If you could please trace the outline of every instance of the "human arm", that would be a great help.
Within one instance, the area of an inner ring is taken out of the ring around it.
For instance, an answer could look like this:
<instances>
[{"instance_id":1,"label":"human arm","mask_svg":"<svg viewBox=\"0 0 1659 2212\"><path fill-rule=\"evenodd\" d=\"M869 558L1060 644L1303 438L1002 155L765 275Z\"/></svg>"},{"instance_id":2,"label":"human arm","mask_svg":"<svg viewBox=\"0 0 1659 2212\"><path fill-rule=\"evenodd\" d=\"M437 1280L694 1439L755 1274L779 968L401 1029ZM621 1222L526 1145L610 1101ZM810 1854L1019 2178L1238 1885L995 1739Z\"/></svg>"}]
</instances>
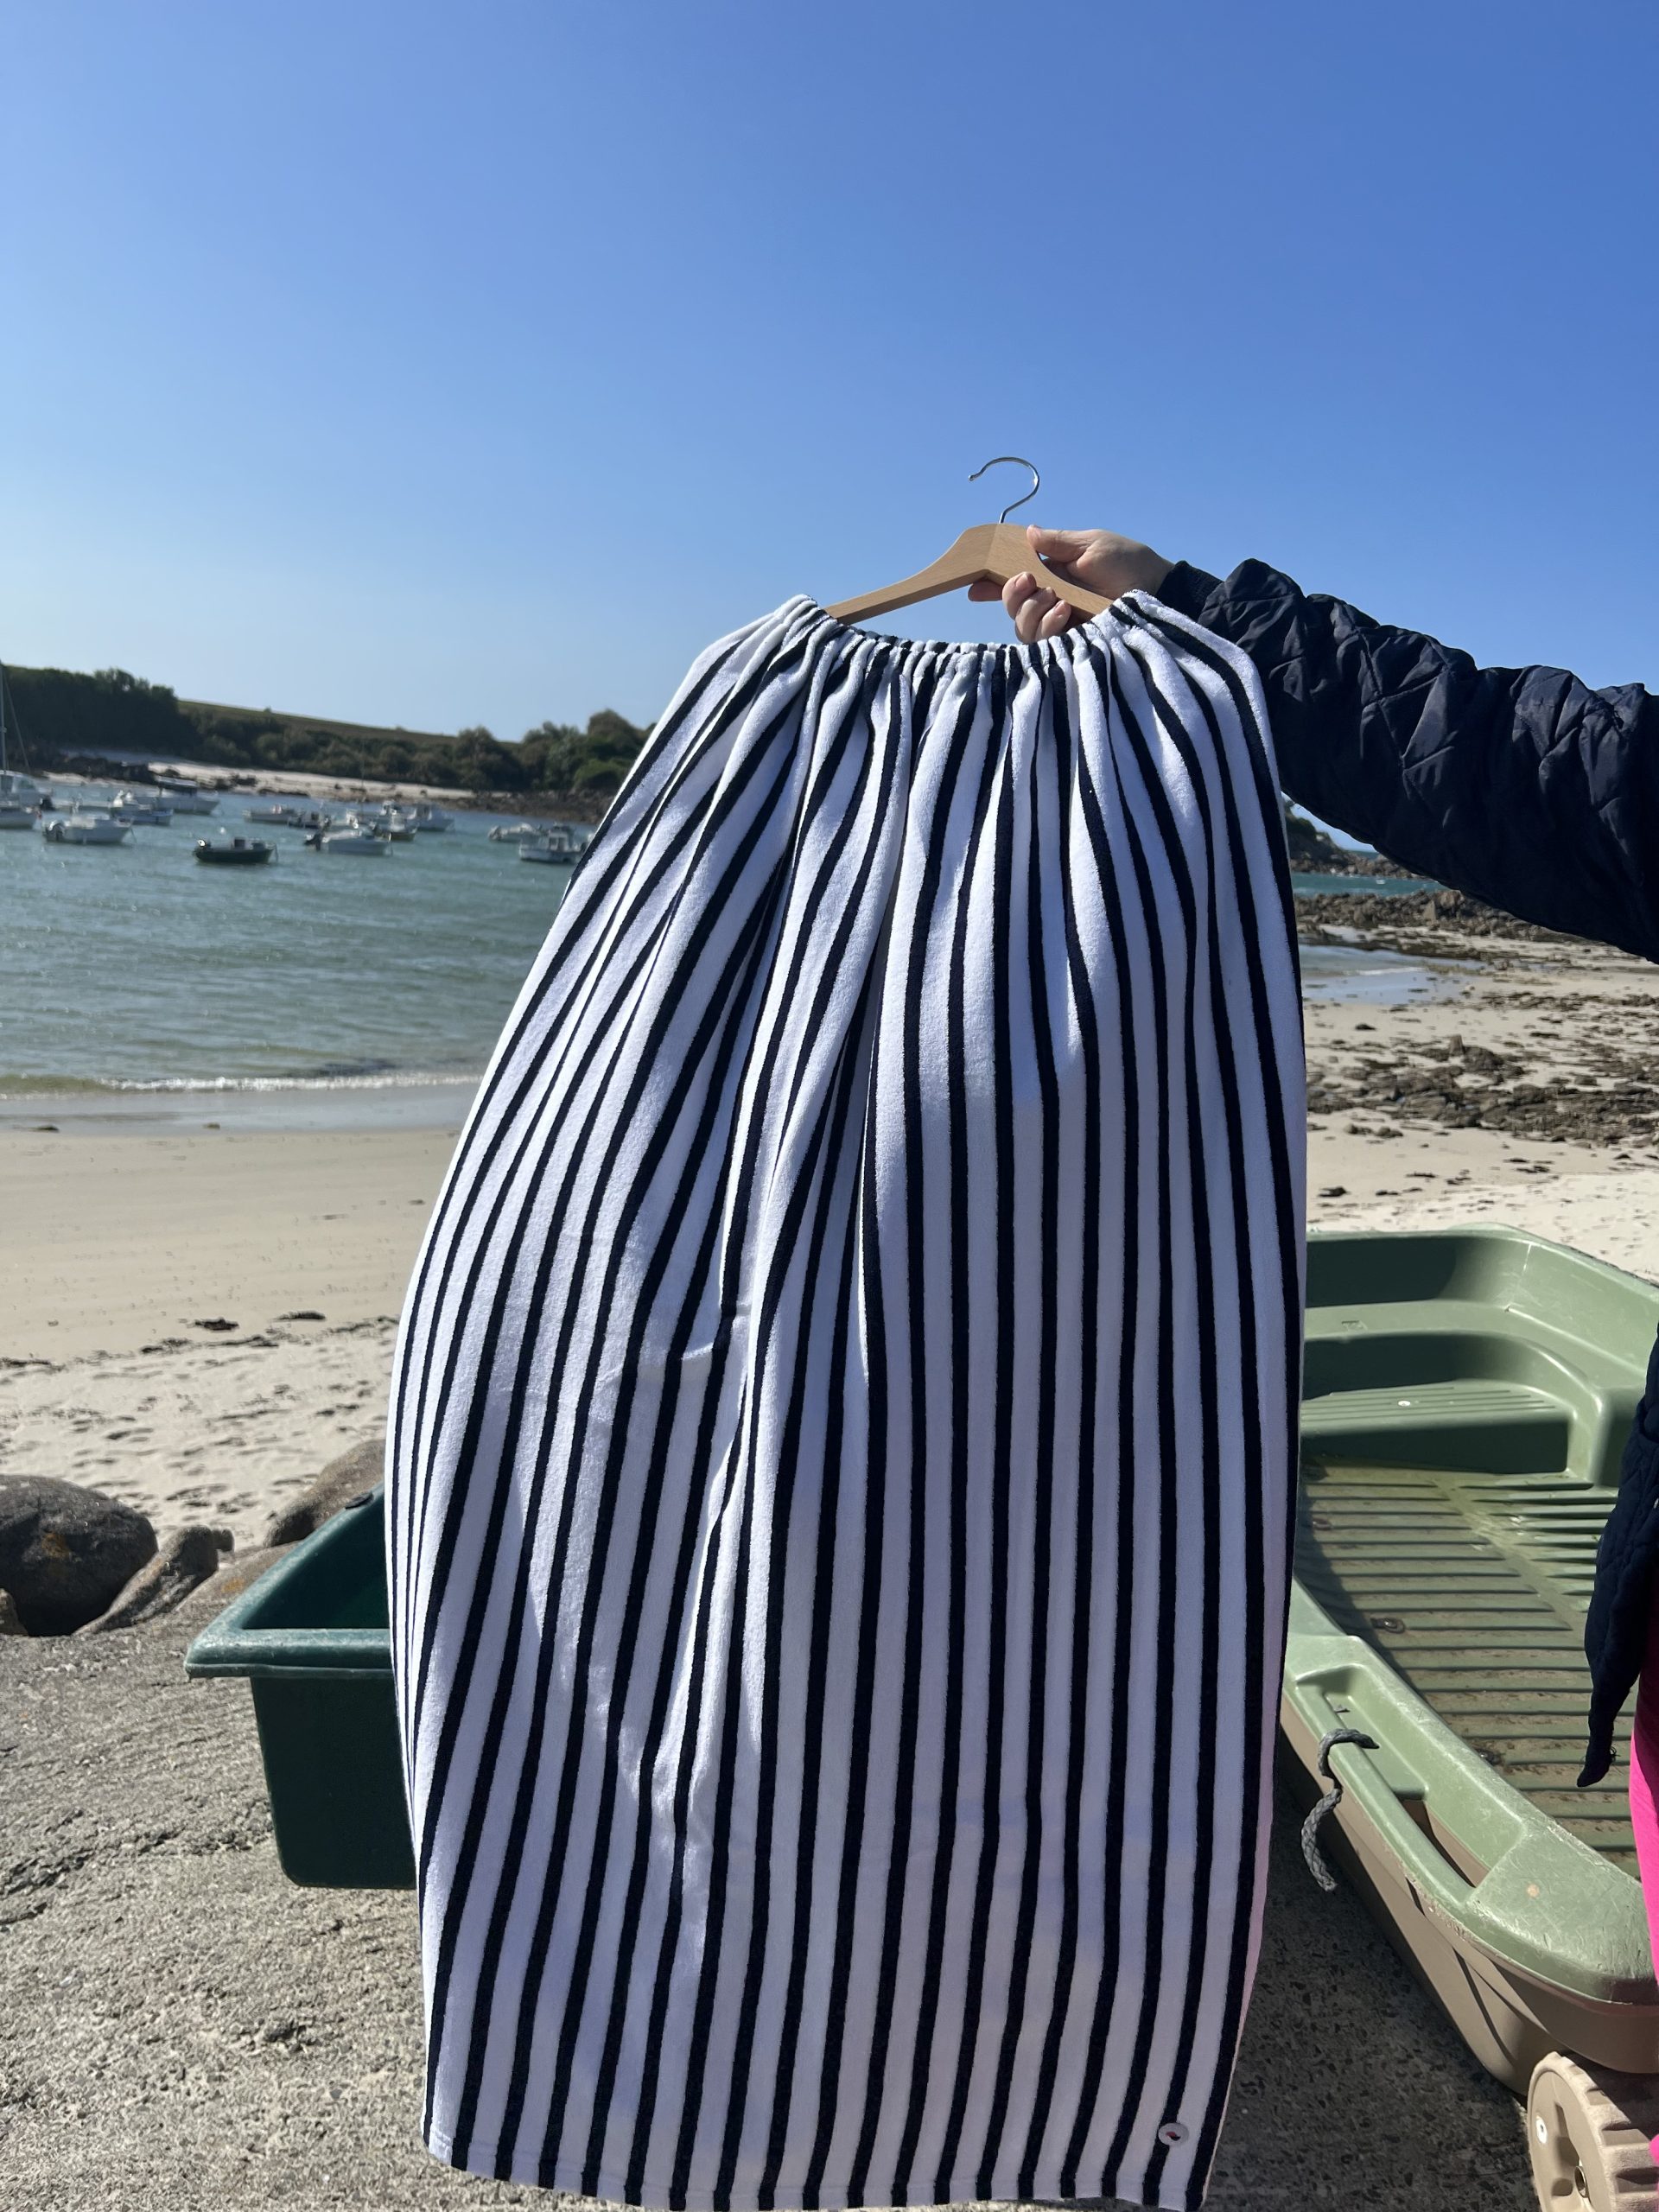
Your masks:
<instances>
[{"instance_id":1,"label":"human arm","mask_svg":"<svg viewBox=\"0 0 1659 2212\"><path fill-rule=\"evenodd\" d=\"M1490 669L1421 633L1380 624L1342 600L1303 593L1291 579L1258 561L1247 561L1224 580L1113 537L1101 572L1160 569L1159 582L1137 585L1249 654L1264 686L1281 782L1295 801L1406 866L1544 926L1605 941L1659 961L1659 699L1637 684L1596 692L1557 668ZM1065 626L1051 595L1019 579L1002 594L1022 635L1052 634ZM1089 583L1096 533L1032 532L1033 547L1049 564ZM1108 580L1096 588L1117 591L1138 587Z\"/></svg>"}]
</instances>

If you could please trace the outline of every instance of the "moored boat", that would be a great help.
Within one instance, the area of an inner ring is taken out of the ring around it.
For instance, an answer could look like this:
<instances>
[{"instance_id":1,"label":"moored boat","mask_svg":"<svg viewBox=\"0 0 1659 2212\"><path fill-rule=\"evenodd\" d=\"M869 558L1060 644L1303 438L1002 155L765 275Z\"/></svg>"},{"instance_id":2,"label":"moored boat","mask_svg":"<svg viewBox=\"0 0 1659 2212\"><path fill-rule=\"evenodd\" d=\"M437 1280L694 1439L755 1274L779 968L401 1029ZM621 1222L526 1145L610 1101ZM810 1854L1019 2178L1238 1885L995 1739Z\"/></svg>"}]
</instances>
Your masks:
<instances>
[{"instance_id":1,"label":"moored boat","mask_svg":"<svg viewBox=\"0 0 1659 2212\"><path fill-rule=\"evenodd\" d=\"M307 835L304 842L308 847L338 855L369 856L385 854L390 849L390 840L384 836L370 831L353 829L332 830L320 827Z\"/></svg>"},{"instance_id":2,"label":"moored boat","mask_svg":"<svg viewBox=\"0 0 1659 2212\"><path fill-rule=\"evenodd\" d=\"M223 865L256 865L270 861L275 849L264 841L234 836L227 839L200 838L193 847L194 859L201 862Z\"/></svg>"},{"instance_id":3,"label":"moored boat","mask_svg":"<svg viewBox=\"0 0 1659 2212\"><path fill-rule=\"evenodd\" d=\"M422 832L446 832L452 825L454 816L429 802L420 801L413 804L407 810L416 830Z\"/></svg>"},{"instance_id":4,"label":"moored boat","mask_svg":"<svg viewBox=\"0 0 1659 2212\"><path fill-rule=\"evenodd\" d=\"M543 825L519 841L519 858L557 864L574 865L590 840L591 832L580 826L563 823Z\"/></svg>"},{"instance_id":5,"label":"moored boat","mask_svg":"<svg viewBox=\"0 0 1659 2212\"><path fill-rule=\"evenodd\" d=\"M122 789L111 803L109 812L116 818L137 826L167 826L172 820L173 810L169 804L130 789Z\"/></svg>"},{"instance_id":6,"label":"moored boat","mask_svg":"<svg viewBox=\"0 0 1659 2212\"><path fill-rule=\"evenodd\" d=\"M33 829L49 802L48 794L33 779L7 767L6 688L3 671L0 669L0 829Z\"/></svg>"},{"instance_id":7,"label":"moored boat","mask_svg":"<svg viewBox=\"0 0 1659 2212\"><path fill-rule=\"evenodd\" d=\"M301 825L301 809L293 803L273 799L263 799L245 809L245 820L267 826L296 827Z\"/></svg>"},{"instance_id":8,"label":"moored boat","mask_svg":"<svg viewBox=\"0 0 1659 2212\"><path fill-rule=\"evenodd\" d=\"M399 808L389 806L352 809L342 818L346 826L384 836L395 842L413 842L416 829L411 818Z\"/></svg>"},{"instance_id":9,"label":"moored boat","mask_svg":"<svg viewBox=\"0 0 1659 2212\"><path fill-rule=\"evenodd\" d=\"M117 846L130 840L132 826L107 812L76 810L62 814L54 814L41 822L42 836L54 843L88 846Z\"/></svg>"},{"instance_id":10,"label":"moored boat","mask_svg":"<svg viewBox=\"0 0 1659 2212\"><path fill-rule=\"evenodd\" d=\"M217 810L218 796L205 791L189 780L156 775L154 786L176 814L210 816Z\"/></svg>"},{"instance_id":11,"label":"moored boat","mask_svg":"<svg viewBox=\"0 0 1659 2212\"><path fill-rule=\"evenodd\" d=\"M29 777L14 771L0 769L0 804L38 810L48 803L49 795L43 787Z\"/></svg>"}]
</instances>

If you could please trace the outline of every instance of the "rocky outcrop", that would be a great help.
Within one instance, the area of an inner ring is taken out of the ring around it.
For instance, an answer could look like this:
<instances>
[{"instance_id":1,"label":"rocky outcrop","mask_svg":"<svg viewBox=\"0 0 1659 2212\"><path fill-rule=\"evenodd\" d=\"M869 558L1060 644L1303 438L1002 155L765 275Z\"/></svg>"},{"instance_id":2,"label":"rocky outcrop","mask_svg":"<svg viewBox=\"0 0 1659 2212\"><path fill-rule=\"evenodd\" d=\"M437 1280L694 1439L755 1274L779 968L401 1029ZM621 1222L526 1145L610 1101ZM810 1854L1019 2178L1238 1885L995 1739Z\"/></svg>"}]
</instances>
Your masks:
<instances>
[{"instance_id":1,"label":"rocky outcrop","mask_svg":"<svg viewBox=\"0 0 1659 2212\"><path fill-rule=\"evenodd\" d=\"M1362 893L1325 893L1297 895L1296 917L1300 935L1334 927L1345 938L1378 934L1382 947L1423 957L1451 957L1461 949L1448 940L1456 936L1568 946L1578 941L1520 919L1459 892L1442 889L1392 895Z\"/></svg>"},{"instance_id":2,"label":"rocky outcrop","mask_svg":"<svg viewBox=\"0 0 1659 2212\"><path fill-rule=\"evenodd\" d=\"M386 1441L383 1433L330 1461L301 1495L274 1515L263 1538L266 1547L289 1544L307 1536L344 1508L372 1490L382 1479Z\"/></svg>"},{"instance_id":3,"label":"rocky outcrop","mask_svg":"<svg viewBox=\"0 0 1659 2212\"><path fill-rule=\"evenodd\" d=\"M175 1610L193 1590L218 1573L222 1549L219 1538L225 1532L196 1524L181 1531L129 1580L106 1611L76 1631L82 1636L133 1626Z\"/></svg>"},{"instance_id":4,"label":"rocky outcrop","mask_svg":"<svg viewBox=\"0 0 1659 2212\"><path fill-rule=\"evenodd\" d=\"M10 1592L23 1627L30 1636L68 1635L102 1613L156 1552L156 1533L146 1516L96 1491L48 1478L0 1475L0 1588Z\"/></svg>"},{"instance_id":5,"label":"rocky outcrop","mask_svg":"<svg viewBox=\"0 0 1659 2212\"><path fill-rule=\"evenodd\" d=\"M1310 818L1287 803L1284 807L1284 822L1289 864L1295 872L1344 875L1398 876L1412 874L1376 852L1339 846Z\"/></svg>"}]
</instances>

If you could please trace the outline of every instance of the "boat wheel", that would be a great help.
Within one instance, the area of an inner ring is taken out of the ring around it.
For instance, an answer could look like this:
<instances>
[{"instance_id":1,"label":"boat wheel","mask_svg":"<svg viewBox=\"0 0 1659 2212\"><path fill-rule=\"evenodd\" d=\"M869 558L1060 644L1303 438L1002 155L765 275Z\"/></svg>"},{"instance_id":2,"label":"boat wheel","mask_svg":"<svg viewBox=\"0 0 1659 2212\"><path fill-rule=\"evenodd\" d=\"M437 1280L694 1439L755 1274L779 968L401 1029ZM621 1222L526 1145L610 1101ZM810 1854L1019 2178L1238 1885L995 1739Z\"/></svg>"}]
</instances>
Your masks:
<instances>
[{"instance_id":1,"label":"boat wheel","mask_svg":"<svg viewBox=\"0 0 1659 2212\"><path fill-rule=\"evenodd\" d=\"M1659 2177L1649 2144L1659 2129L1659 2076L1626 2074L1588 2067L1559 2051L1541 2059L1532 2074L1527 2103L1526 2123L1534 2184L1540 2206L1554 2212L1651 2212Z\"/></svg>"}]
</instances>

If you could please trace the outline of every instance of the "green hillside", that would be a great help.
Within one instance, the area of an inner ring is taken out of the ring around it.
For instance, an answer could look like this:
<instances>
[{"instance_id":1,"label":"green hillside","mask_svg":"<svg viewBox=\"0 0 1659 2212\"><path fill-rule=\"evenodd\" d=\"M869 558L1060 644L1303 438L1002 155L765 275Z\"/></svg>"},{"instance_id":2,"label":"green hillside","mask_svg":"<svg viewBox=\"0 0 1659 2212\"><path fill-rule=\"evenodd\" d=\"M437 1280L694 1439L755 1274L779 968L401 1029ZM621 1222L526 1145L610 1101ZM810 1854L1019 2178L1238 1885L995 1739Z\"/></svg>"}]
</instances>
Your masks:
<instances>
[{"instance_id":1,"label":"green hillside","mask_svg":"<svg viewBox=\"0 0 1659 2212\"><path fill-rule=\"evenodd\" d=\"M179 699L172 690L112 668L89 675L57 670L10 667L6 679L15 730L28 763L44 771L69 760L118 754L186 760L232 771L286 771L370 781L417 782L486 793L571 796L601 804L614 792L647 734L609 709L594 714L584 727L543 722L515 743L504 742L481 726L448 734L365 726L334 720Z\"/></svg>"},{"instance_id":2,"label":"green hillside","mask_svg":"<svg viewBox=\"0 0 1659 2212\"><path fill-rule=\"evenodd\" d=\"M1375 853L1341 847L1302 812L1287 801L1283 805L1288 855L1293 871L1312 874L1359 875L1394 875L1409 873Z\"/></svg>"}]
</instances>

